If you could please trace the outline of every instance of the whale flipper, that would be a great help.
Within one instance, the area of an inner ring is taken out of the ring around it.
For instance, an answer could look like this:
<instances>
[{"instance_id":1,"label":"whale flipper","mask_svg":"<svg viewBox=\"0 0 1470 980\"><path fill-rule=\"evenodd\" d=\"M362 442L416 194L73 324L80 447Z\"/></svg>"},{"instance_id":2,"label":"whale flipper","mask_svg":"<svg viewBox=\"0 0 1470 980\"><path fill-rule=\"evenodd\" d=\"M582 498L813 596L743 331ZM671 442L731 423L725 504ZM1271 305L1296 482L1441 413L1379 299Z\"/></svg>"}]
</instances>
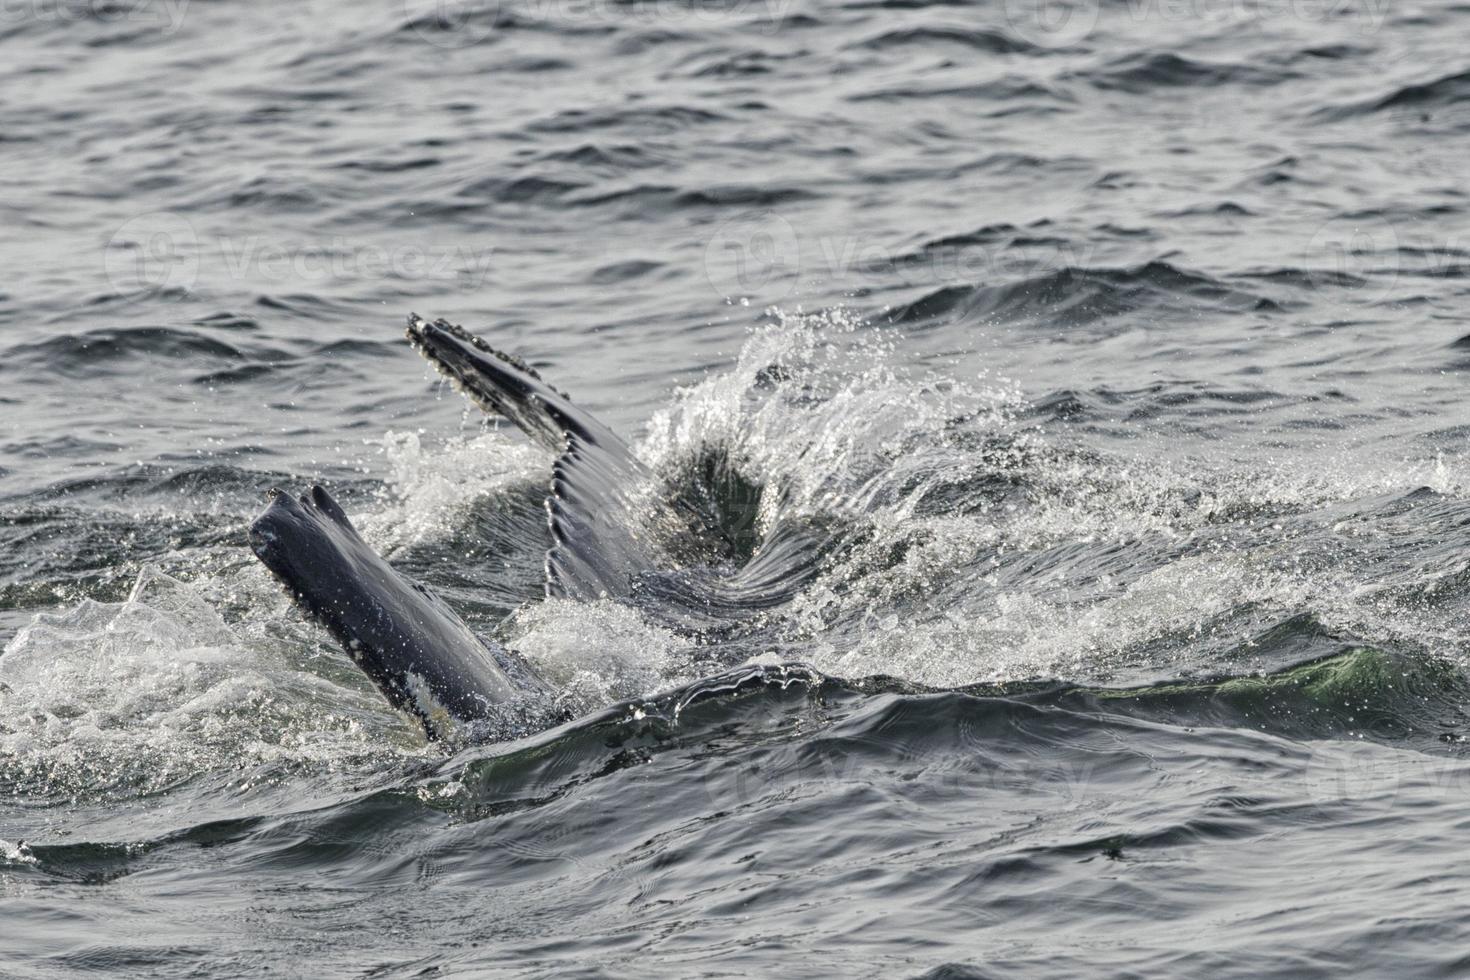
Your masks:
<instances>
[{"instance_id":1,"label":"whale flipper","mask_svg":"<svg viewBox=\"0 0 1470 980\"><path fill-rule=\"evenodd\" d=\"M464 329L441 319L432 322L410 315L407 335L415 347L477 404L516 423L530 437L558 454L546 503L553 544L546 557L546 594L581 600L628 597L644 575L658 567L656 540L697 531L657 493L656 479L625 442L551 386L521 360L501 352Z\"/></svg>"},{"instance_id":2,"label":"whale flipper","mask_svg":"<svg viewBox=\"0 0 1470 980\"><path fill-rule=\"evenodd\" d=\"M266 511L249 528L252 551L289 590L303 610L328 629L394 706L417 716L431 739L446 738L459 722L484 722L504 731L514 731L521 721L545 709L550 690L523 664L500 649L486 646L434 592L396 571L361 538L338 503L318 485L298 499L276 490Z\"/></svg>"}]
</instances>

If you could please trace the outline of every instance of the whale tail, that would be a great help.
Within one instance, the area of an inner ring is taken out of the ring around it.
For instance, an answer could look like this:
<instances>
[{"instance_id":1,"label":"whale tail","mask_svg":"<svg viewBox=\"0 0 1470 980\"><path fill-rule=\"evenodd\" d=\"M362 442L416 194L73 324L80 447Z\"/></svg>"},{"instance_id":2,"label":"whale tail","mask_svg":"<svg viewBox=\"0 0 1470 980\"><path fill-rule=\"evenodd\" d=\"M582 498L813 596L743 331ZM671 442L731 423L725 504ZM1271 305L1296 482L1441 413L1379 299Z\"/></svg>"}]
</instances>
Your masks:
<instances>
[{"instance_id":1,"label":"whale tail","mask_svg":"<svg viewBox=\"0 0 1470 980\"><path fill-rule=\"evenodd\" d=\"M553 543L546 556L546 591L549 596L586 600L606 597L625 598L635 590L646 573L668 564L667 551L660 551L659 543L701 534L705 530L697 518L679 511L659 492L658 481L622 439L543 380L535 370L516 357L500 352L478 337L442 319L431 322L411 314L407 334L414 347L484 410L509 418L531 438L557 454L546 504Z\"/></svg>"}]
</instances>

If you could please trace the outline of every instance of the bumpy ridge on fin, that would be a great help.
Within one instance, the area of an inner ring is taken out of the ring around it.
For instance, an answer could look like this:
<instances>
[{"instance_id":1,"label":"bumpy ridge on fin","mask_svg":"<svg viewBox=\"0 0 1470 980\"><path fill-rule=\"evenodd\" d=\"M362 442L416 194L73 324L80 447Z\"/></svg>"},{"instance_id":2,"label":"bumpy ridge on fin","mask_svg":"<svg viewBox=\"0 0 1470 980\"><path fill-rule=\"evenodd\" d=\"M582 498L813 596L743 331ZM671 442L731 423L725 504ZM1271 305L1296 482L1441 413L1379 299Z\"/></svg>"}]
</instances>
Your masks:
<instances>
[{"instance_id":1,"label":"bumpy ridge on fin","mask_svg":"<svg viewBox=\"0 0 1470 980\"><path fill-rule=\"evenodd\" d=\"M493 356L540 382L570 402L570 397L549 385L535 369L519 356L493 347L481 338L460 326L438 317L431 325L472 345L483 352ZM415 323L424 323L423 319L416 314L409 314L410 340L414 339L413 327Z\"/></svg>"},{"instance_id":2,"label":"bumpy ridge on fin","mask_svg":"<svg viewBox=\"0 0 1470 980\"><path fill-rule=\"evenodd\" d=\"M410 316L408 334L415 348L485 410L502 414L535 439L560 454L553 464L546 509L553 543L545 556L546 591L549 596L582 599L628 596L642 574L654 568L653 535L661 521L677 520L668 506L658 504L653 493L654 476L621 438L550 385L522 359L496 349L482 339L442 319L430 322L416 316Z\"/></svg>"}]
</instances>

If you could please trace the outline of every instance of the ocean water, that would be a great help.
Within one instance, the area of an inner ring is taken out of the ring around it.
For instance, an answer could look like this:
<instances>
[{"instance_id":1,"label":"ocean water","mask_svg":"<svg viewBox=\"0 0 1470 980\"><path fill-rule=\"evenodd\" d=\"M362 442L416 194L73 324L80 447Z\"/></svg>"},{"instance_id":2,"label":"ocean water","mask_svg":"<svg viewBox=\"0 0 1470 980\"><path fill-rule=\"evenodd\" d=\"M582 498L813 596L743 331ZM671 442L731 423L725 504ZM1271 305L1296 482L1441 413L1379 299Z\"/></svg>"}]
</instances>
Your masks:
<instances>
[{"instance_id":1,"label":"ocean water","mask_svg":"<svg viewBox=\"0 0 1470 980\"><path fill-rule=\"evenodd\" d=\"M1470 385L1469 6L1408 0L509 0L470 3L25 0L0 7L0 730L0 977L289 977L1457 977L1470 971L1464 842L1470 826ZM455 320L518 355L628 438L674 493L705 492L749 550L799 540L775 604L700 619L662 604L542 600L548 456L450 391L402 337L409 312ZM244 530L271 489L315 482L338 494L376 548L554 681L574 721L509 743L450 748L429 743L290 602L249 553Z\"/></svg>"}]
</instances>

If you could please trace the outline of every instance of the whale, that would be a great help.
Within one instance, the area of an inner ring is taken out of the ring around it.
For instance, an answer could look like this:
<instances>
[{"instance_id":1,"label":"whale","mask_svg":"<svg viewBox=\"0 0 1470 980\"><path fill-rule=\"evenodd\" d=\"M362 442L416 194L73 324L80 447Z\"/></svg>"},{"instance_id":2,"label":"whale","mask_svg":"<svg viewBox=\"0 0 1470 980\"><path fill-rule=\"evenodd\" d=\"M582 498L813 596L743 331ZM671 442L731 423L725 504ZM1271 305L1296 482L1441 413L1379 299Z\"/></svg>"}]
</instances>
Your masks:
<instances>
[{"instance_id":1,"label":"whale","mask_svg":"<svg viewBox=\"0 0 1470 980\"><path fill-rule=\"evenodd\" d=\"M476 634L439 595L392 566L363 539L340 504L319 484L296 497L277 488L248 531L250 548L307 617L325 628L392 706L416 718L430 740L505 737L526 733L545 719L557 692L522 657ZM678 505L658 493L658 480L620 437L541 378L528 364L453 323L409 316L407 334L410 344L473 402L512 423L554 455L545 506L552 543L545 556L545 595L574 600L627 599L644 584L658 582L661 539L700 538L718 544L718 535L695 507Z\"/></svg>"}]
</instances>

